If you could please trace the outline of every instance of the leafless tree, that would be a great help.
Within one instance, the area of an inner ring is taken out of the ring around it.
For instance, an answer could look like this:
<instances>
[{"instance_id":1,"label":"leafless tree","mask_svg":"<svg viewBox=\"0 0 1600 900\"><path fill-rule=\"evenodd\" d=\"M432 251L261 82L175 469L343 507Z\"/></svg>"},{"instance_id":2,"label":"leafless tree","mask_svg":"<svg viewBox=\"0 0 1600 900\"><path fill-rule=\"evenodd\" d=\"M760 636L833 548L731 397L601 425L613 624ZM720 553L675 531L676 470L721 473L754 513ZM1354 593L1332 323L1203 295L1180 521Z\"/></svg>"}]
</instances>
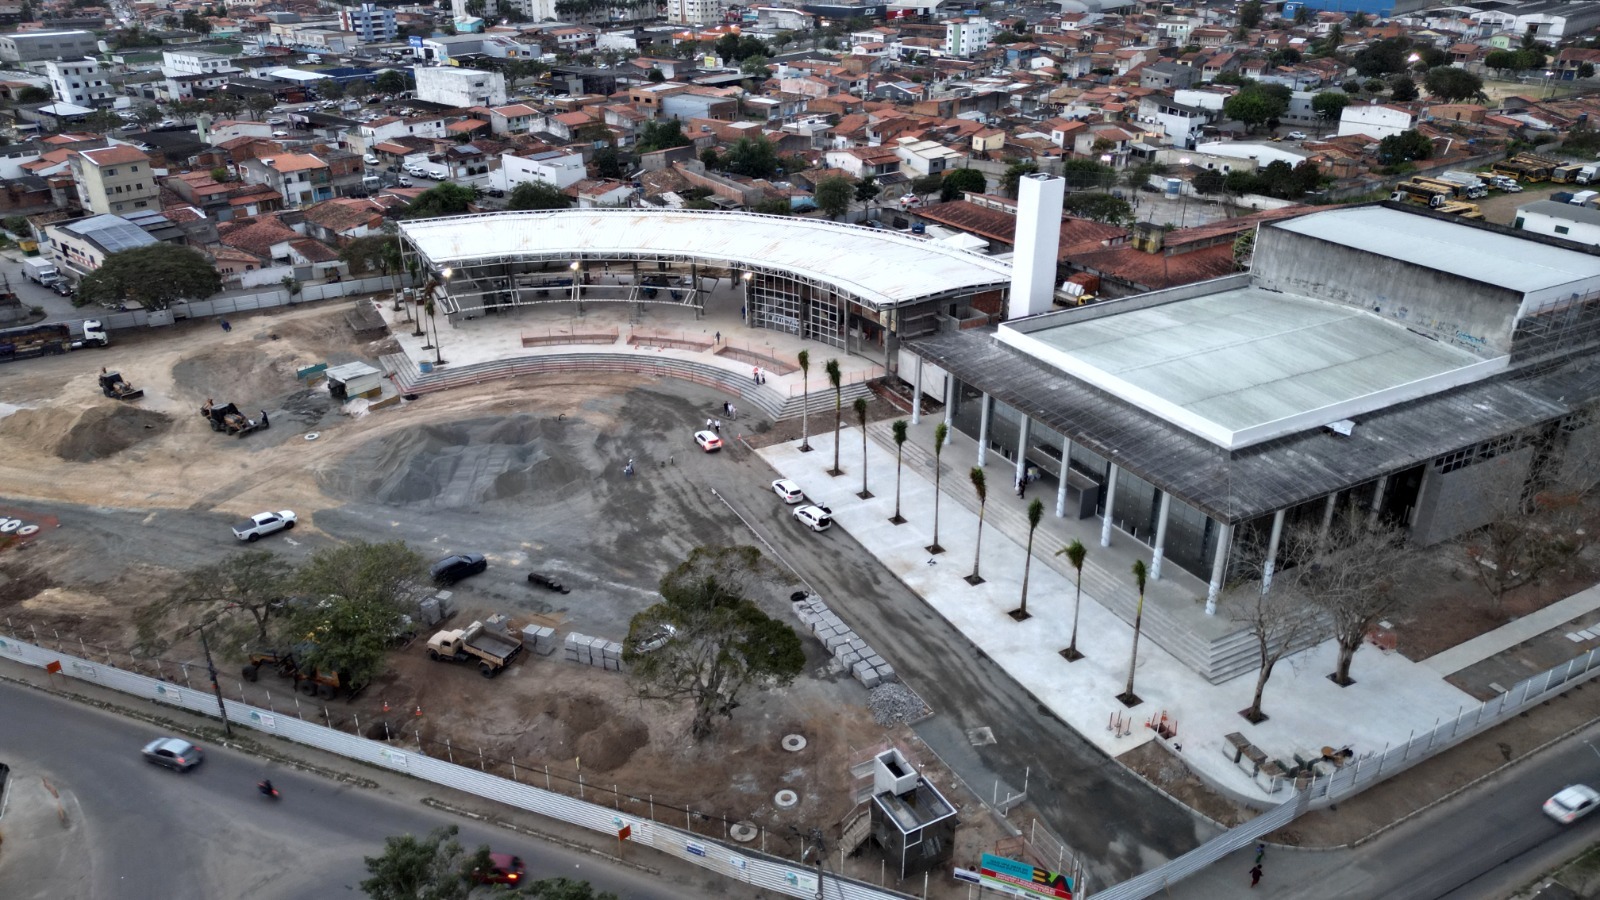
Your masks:
<instances>
[{"instance_id":1,"label":"leafless tree","mask_svg":"<svg viewBox=\"0 0 1600 900\"><path fill-rule=\"evenodd\" d=\"M1475 579L1488 596L1493 610L1501 613L1506 596L1516 589L1536 583L1571 560L1585 548L1591 530L1585 496L1594 483L1584 470L1590 467L1560 451L1536 455L1532 473L1520 462L1526 457L1510 454L1478 463L1480 485L1475 499L1486 506L1487 523L1464 537L1462 544Z\"/></svg>"},{"instance_id":2,"label":"leafless tree","mask_svg":"<svg viewBox=\"0 0 1600 900\"><path fill-rule=\"evenodd\" d=\"M1349 674L1353 659L1374 624L1402 610L1410 595L1396 588L1395 577L1405 571L1413 554L1400 527L1386 523L1369 523L1352 508L1349 515L1340 516L1325 529L1320 526L1295 530L1292 546L1304 558L1297 560L1296 585L1330 619L1338 650L1338 662L1331 679L1343 687L1354 683Z\"/></svg>"},{"instance_id":3,"label":"leafless tree","mask_svg":"<svg viewBox=\"0 0 1600 900\"><path fill-rule=\"evenodd\" d=\"M1300 563L1309 551L1309 541L1314 542L1315 535L1299 527L1284 530L1280 538L1278 556L1287 563L1280 572L1267 568L1268 544L1265 540L1244 542L1241 559L1246 575L1238 587L1239 599L1230 617L1244 626L1254 640L1258 656L1259 670L1251 705L1240 714L1254 724L1268 719L1262 708L1264 691L1277 663L1292 651L1319 623L1321 611L1298 587L1305 568Z\"/></svg>"}]
</instances>

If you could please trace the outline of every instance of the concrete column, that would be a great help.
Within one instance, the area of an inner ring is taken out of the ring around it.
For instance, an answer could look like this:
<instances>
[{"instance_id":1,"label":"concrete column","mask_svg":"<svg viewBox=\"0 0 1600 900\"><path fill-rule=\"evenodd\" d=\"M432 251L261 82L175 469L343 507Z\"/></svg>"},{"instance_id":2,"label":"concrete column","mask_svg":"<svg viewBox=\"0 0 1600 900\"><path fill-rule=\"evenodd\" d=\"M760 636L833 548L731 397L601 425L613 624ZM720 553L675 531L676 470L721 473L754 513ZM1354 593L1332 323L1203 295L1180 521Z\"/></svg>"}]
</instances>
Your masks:
<instances>
[{"instance_id":1,"label":"concrete column","mask_svg":"<svg viewBox=\"0 0 1600 900\"><path fill-rule=\"evenodd\" d=\"M1030 435L1031 418L1024 415L1021 420L1014 479L1014 483L1018 482L1025 476L1027 463L1025 455Z\"/></svg>"},{"instance_id":2,"label":"concrete column","mask_svg":"<svg viewBox=\"0 0 1600 900\"><path fill-rule=\"evenodd\" d=\"M1017 210L1012 258L1012 277L1007 304L1008 319L1015 319L1050 311L1054 292L1065 189L1064 178L1037 172L1019 179Z\"/></svg>"},{"instance_id":3,"label":"concrete column","mask_svg":"<svg viewBox=\"0 0 1600 900\"><path fill-rule=\"evenodd\" d=\"M1207 615L1215 615L1218 598L1224 582L1227 561L1234 529L1231 524L1221 524L1219 530L1205 610Z\"/></svg>"},{"instance_id":4,"label":"concrete column","mask_svg":"<svg viewBox=\"0 0 1600 900\"><path fill-rule=\"evenodd\" d=\"M992 396L985 392L982 396L980 415L980 424L976 460L978 467L983 467L986 463L986 456L990 419L992 411Z\"/></svg>"},{"instance_id":5,"label":"concrete column","mask_svg":"<svg viewBox=\"0 0 1600 900\"><path fill-rule=\"evenodd\" d=\"M953 421L956 410L957 398L959 389L953 376L946 378L945 392L944 423L953 435L954 427Z\"/></svg>"},{"instance_id":6,"label":"concrete column","mask_svg":"<svg viewBox=\"0 0 1600 900\"><path fill-rule=\"evenodd\" d=\"M1071 441L1063 438L1062 456L1055 509L1055 517L1064 518L1067 494Z\"/></svg>"},{"instance_id":7,"label":"concrete column","mask_svg":"<svg viewBox=\"0 0 1600 900\"><path fill-rule=\"evenodd\" d=\"M1331 529L1336 510L1338 491L1334 491L1328 495L1326 502L1323 520L1321 527L1321 538L1326 539Z\"/></svg>"},{"instance_id":8,"label":"concrete column","mask_svg":"<svg viewBox=\"0 0 1600 900\"><path fill-rule=\"evenodd\" d=\"M1377 527L1383 499L1386 491L1388 476L1384 475L1377 480L1368 521L1368 528L1372 529Z\"/></svg>"},{"instance_id":9,"label":"concrete column","mask_svg":"<svg viewBox=\"0 0 1600 900\"><path fill-rule=\"evenodd\" d=\"M923 358L917 355L914 373L914 390L913 407L910 424L914 426L920 424L920 411L923 393Z\"/></svg>"},{"instance_id":10,"label":"concrete column","mask_svg":"<svg viewBox=\"0 0 1600 900\"><path fill-rule=\"evenodd\" d=\"M1167 529L1171 497L1170 493L1162 490L1158 512L1158 517L1150 576L1155 580L1160 580L1164 556L1164 545Z\"/></svg>"},{"instance_id":11,"label":"concrete column","mask_svg":"<svg viewBox=\"0 0 1600 900\"><path fill-rule=\"evenodd\" d=\"M1111 464L1109 471L1109 478L1102 526L1100 543L1102 547L1109 547L1111 543L1112 523L1117 480L1119 468L1116 464Z\"/></svg>"},{"instance_id":12,"label":"concrete column","mask_svg":"<svg viewBox=\"0 0 1600 900\"><path fill-rule=\"evenodd\" d=\"M1263 567L1262 588L1263 595L1270 588L1275 566L1275 561L1286 516L1286 509L1280 509L1274 514L1266 556Z\"/></svg>"}]
</instances>

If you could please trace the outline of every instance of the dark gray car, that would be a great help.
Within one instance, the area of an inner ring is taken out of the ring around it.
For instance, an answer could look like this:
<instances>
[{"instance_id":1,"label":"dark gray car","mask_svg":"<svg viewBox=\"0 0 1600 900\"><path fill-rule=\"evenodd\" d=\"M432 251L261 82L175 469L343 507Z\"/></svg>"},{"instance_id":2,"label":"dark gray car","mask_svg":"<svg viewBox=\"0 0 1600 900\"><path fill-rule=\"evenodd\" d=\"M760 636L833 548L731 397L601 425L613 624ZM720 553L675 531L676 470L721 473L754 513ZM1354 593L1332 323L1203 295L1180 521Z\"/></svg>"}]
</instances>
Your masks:
<instances>
[{"instance_id":1,"label":"dark gray car","mask_svg":"<svg viewBox=\"0 0 1600 900\"><path fill-rule=\"evenodd\" d=\"M203 754L200 748L182 739L167 737L152 741L143 748L143 756L150 762L182 772L192 768L202 762Z\"/></svg>"}]
</instances>

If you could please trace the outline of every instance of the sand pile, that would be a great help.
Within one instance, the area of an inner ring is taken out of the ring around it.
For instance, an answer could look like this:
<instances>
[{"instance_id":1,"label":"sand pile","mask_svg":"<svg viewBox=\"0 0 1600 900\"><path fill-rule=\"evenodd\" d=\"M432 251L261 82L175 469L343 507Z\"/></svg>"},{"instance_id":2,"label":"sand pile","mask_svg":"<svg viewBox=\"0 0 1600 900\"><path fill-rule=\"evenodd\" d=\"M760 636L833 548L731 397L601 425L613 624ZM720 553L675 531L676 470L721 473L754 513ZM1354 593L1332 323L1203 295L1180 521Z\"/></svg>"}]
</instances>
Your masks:
<instances>
[{"instance_id":1,"label":"sand pile","mask_svg":"<svg viewBox=\"0 0 1600 900\"><path fill-rule=\"evenodd\" d=\"M85 411L57 443L55 448L56 456L70 462L91 462L106 459L140 443L163 434L172 424L172 418L165 414L127 405L99 406Z\"/></svg>"},{"instance_id":2,"label":"sand pile","mask_svg":"<svg viewBox=\"0 0 1600 900\"><path fill-rule=\"evenodd\" d=\"M564 444L574 433L572 424L525 414L506 417L491 417L417 427L369 441L319 476L322 488L332 495L418 509L456 509L533 494L548 501L567 496L592 478L584 466L573 462L578 456Z\"/></svg>"}]
</instances>

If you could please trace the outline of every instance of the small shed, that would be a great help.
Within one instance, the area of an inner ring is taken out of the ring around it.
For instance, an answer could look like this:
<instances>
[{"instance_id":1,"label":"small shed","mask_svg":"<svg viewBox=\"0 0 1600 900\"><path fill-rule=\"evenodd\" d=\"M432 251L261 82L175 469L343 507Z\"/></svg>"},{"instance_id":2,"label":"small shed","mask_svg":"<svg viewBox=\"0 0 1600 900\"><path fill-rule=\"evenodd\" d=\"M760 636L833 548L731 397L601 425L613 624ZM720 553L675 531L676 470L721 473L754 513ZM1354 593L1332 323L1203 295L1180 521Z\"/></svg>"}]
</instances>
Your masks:
<instances>
[{"instance_id":1,"label":"small shed","mask_svg":"<svg viewBox=\"0 0 1600 900\"><path fill-rule=\"evenodd\" d=\"M328 379L330 394L335 398L342 401L360 397L377 398L382 392L382 373L377 369L363 362L353 362L328 368L325 373Z\"/></svg>"},{"instance_id":2,"label":"small shed","mask_svg":"<svg viewBox=\"0 0 1600 900\"><path fill-rule=\"evenodd\" d=\"M897 865L899 878L903 879L917 872L934 870L946 866L953 855L958 818L955 807L930 783L918 774L898 749L890 748L874 759L874 792L871 810L871 831L873 839Z\"/></svg>"}]
</instances>

